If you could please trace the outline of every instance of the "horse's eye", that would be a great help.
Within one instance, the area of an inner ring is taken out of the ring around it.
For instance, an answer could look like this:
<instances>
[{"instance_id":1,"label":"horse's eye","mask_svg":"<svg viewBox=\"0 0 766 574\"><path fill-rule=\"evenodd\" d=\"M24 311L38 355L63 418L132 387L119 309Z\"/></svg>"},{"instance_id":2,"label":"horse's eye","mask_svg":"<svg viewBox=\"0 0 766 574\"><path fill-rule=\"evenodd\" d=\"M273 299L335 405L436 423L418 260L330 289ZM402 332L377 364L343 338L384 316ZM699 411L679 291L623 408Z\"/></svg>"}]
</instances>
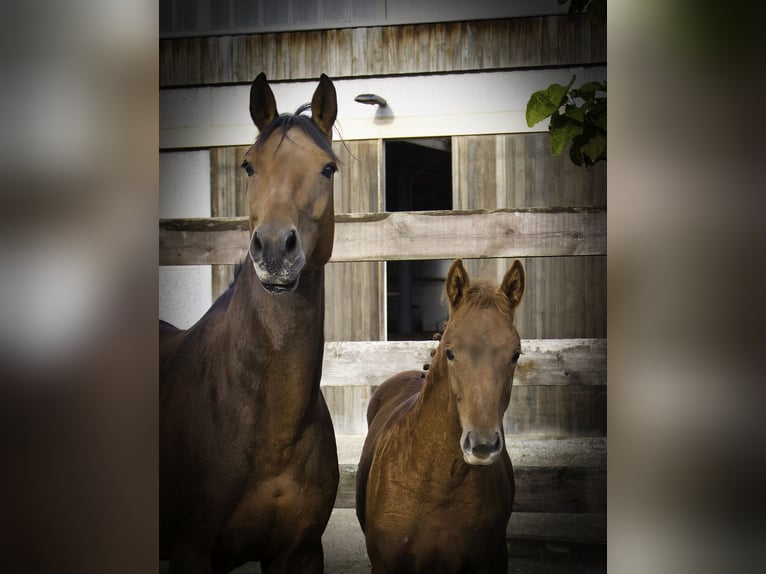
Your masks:
<instances>
[{"instance_id":1,"label":"horse's eye","mask_svg":"<svg viewBox=\"0 0 766 574\"><path fill-rule=\"evenodd\" d=\"M253 176L254 174L254 170L252 166L248 161L244 161L241 165L241 166L245 171L249 177Z\"/></svg>"},{"instance_id":2,"label":"horse's eye","mask_svg":"<svg viewBox=\"0 0 766 574\"><path fill-rule=\"evenodd\" d=\"M453 352L449 349L448 348L445 352L445 354L448 360L450 361L454 361L455 357Z\"/></svg>"},{"instance_id":3,"label":"horse's eye","mask_svg":"<svg viewBox=\"0 0 766 574\"><path fill-rule=\"evenodd\" d=\"M520 353L521 352L517 351L513 354L512 358L512 362L514 363L517 363L520 357Z\"/></svg>"},{"instance_id":4,"label":"horse's eye","mask_svg":"<svg viewBox=\"0 0 766 574\"><path fill-rule=\"evenodd\" d=\"M322 168L321 175L326 178L330 179L337 170L337 166L333 163L328 163Z\"/></svg>"}]
</instances>

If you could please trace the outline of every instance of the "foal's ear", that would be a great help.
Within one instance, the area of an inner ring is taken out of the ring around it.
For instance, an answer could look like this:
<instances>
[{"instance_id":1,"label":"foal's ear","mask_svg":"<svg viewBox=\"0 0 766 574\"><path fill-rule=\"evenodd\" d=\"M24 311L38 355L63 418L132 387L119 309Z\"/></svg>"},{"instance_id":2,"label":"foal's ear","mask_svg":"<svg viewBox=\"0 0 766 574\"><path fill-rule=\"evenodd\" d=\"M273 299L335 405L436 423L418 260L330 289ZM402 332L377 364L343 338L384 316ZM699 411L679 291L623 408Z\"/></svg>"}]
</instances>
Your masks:
<instances>
[{"instance_id":1,"label":"foal's ear","mask_svg":"<svg viewBox=\"0 0 766 574\"><path fill-rule=\"evenodd\" d=\"M337 100L336 91L332 82L328 76L323 73L320 78L319 84L314 93L311 103L312 118L314 122L329 139L332 140L332 128L337 115Z\"/></svg>"},{"instance_id":2,"label":"foal's ear","mask_svg":"<svg viewBox=\"0 0 766 574\"><path fill-rule=\"evenodd\" d=\"M519 260L515 260L511 267L506 273L502 282L501 289L510 300L512 308L516 308L520 302L525 288L525 275L523 267Z\"/></svg>"},{"instance_id":3,"label":"foal's ear","mask_svg":"<svg viewBox=\"0 0 766 574\"><path fill-rule=\"evenodd\" d=\"M461 259L457 258L451 265L446 278L446 293L450 309L450 316L457 309L463 298L465 290L469 284L469 277L462 263Z\"/></svg>"},{"instance_id":4,"label":"foal's ear","mask_svg":"<svg viewBox=\"0 0 766 574\"><path fill-rule=\"evenodd\" d=\"M275 98L266 78L265 74L262 71L254 80L251 85L250 96L250 104L249 108L251 117L259 132L262 132L278 115Z\"/></svg>"}]
</instances>

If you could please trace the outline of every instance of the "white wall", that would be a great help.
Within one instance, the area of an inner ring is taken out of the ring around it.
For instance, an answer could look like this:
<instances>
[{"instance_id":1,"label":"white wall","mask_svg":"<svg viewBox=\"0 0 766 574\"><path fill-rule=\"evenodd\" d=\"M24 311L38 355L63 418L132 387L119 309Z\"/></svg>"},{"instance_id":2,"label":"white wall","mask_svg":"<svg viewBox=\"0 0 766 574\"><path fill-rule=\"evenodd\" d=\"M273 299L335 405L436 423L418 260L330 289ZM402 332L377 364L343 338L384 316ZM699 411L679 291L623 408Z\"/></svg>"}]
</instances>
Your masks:
<instances>
[{"instance_id":1,"label":"white wall","mask_svg":"<svg viewBox=\"0 0 766 574\"><path fill-rule=\"evenodd\" d=\"M606 66L536 70L441 74L399 77L380 77L334 81L338 99L338 116L335 139L353 140L360 139L430 137L547 131L546 121L530 128L526 125L525 116L526 103L532 93L555 82L566 85L573 74L577 76L576 84L589 81L602 81L606 79ZM160 148L166 149L240 145L252 144L257 134L248 112L250 85L161 90L160 95ZM280 112L293 112L301 105L310 101L318 81L308 81L275 83L271 85ZM356 102L354 97L363 93L375 93L388 101L385 108Z\"/></svg>"},{"instance_id":2,"label":"white wall","mask_svg":"<svg viewBox=\"0 0 766 574\"><path fill-rule=\"evenodd\" d=\"M160 154L160 195L159 208L160 218L177 218L210 217L210 155L208 151L195 151L191 152L164 152ZM180 328L187 328L194 324L211 305L212 297L211 266L161 266L159 273L159 318L169 322Z\"/></svg>"}]
</instances>

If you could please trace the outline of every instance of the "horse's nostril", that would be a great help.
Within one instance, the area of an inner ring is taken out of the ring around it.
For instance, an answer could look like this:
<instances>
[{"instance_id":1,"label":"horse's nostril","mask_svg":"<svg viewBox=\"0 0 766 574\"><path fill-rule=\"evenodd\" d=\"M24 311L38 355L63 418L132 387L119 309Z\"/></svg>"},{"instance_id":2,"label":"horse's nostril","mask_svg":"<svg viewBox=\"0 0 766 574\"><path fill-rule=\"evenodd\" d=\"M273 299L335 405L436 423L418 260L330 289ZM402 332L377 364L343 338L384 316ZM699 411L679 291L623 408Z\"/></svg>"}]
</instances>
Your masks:
<instances>
[{"instance_id":1,"label":"horse's nostril","mask_svg":"<svg viewBox=\"0 0 766 574\"><path fill-rule=\"evenodd\" d=\"M262 252L263 248L262 242L258 236L257 232L254 232L253 237L251 243L251 253L256 254Z\"/></svg>"},{"instance_id":2,"label":"horse's nostril","mask_svg":"<svg viewBox=\"0 0 766 574\"><path fill-rule=\"evenodd\" d=\"M287 252L291 252L294 251L297 245L297 235L295 230L291 230L288 235L285 245Z\"/></svg>"}]
</instances>

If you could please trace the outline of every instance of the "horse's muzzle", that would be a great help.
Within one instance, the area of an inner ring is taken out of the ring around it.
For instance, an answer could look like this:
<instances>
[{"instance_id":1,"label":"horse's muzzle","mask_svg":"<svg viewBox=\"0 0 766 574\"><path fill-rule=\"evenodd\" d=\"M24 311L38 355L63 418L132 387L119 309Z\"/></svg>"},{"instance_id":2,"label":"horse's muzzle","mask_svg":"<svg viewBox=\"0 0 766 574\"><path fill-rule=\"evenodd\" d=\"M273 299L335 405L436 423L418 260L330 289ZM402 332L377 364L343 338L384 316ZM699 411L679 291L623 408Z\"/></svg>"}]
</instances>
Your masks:
<instances>
[{"instance_id":1,"label":"horse's muzzle","mask_svg":"<svg viewBox=\"0 0 766 574\"><path fill-rule=\"evenodd\" d=\"M472 465L490 465L494 463L502 451L503 447L503 438L500 433L496 431L488 433L480 433L469 430L464 432L461 441L461 447L465 462Z\"/></svg>"},{"instance_id":2,"label":"horse's muzzle","mask_svg":"<svg viewBox=\"0 0 766 574\"><path fill-rule=\"evenodd\" d=\"M302 270L306 261L299 234L294 227L279 227L264 225L256 229L253 233L249 248L249 253L259 280L264 288L269 292L279 294L293 292L297 288Z\"/></svg>"}]
</instances>

